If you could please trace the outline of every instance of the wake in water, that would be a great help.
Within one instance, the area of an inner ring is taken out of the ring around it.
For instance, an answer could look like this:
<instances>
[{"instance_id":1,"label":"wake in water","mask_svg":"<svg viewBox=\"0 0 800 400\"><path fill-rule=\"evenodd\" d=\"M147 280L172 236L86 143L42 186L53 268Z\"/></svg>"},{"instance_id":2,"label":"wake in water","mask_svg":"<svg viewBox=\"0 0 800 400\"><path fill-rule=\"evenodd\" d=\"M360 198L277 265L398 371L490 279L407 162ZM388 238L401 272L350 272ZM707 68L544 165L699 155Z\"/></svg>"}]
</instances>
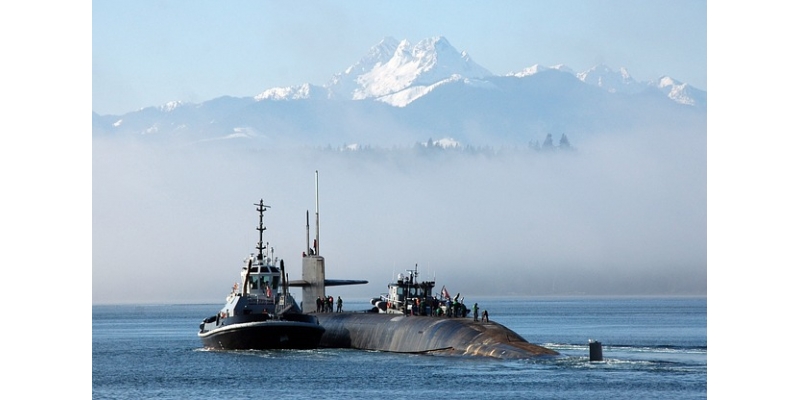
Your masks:
<instances>
[{"instance_id":1,"label":"wake in water","mask_svg":"<svg viewBox=\"0 0 800 400\"><path fill-rule=\"evenodd\" d=\"M577 368L605 368L660 371L667 369L677 372L682 371L694 371L699 368L705 369L707 361L707 351L705 347L653 346L603 346L603 361L590 361L589 354L589 349L587 345L548 343L546 346L560 352L564 356L546 360L530 360L535 364L552 364L560 367Z\"/></svg>"},{"instance_id":2,"label":"wake in water","mask_svg":"<svg viewBox=\"0 0 800 400\"><path fill-rule=\"evenodd\" d=\"M604 351L642 352L645 353L662 353L685 354L706 354L707 350L706 346L678 346L666 345L644 346L622 345L603 345ZM587 345L550 343L545 343L544 346L559 351L584 351L588 353L589 350Z\"/></svg>"}]
</instances>

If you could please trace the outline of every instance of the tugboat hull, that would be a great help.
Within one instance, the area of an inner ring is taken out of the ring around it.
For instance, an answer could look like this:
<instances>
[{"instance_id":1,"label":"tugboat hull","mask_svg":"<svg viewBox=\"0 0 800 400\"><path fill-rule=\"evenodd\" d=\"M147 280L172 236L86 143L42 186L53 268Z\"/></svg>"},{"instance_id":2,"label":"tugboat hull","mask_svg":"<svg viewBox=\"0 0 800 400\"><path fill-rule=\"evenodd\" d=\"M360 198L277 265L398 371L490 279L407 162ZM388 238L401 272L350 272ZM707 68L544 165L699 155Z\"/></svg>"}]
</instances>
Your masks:
<instances>
[{"instance_id":1,"label":"tugboat hull","mask_svg":"<svg viewBox=\"0 0 800 400\"><path fill-rule=\"evenodd\" d=\"M249 322L223 326L207 332L202 332L198 334L205 348L224 350L243 350L248 349L259 350L282 349L310 349L317 348L325 329L319 325L305 322L285 321L264 321L260 322Z\"/></svg>"}]
</instances>

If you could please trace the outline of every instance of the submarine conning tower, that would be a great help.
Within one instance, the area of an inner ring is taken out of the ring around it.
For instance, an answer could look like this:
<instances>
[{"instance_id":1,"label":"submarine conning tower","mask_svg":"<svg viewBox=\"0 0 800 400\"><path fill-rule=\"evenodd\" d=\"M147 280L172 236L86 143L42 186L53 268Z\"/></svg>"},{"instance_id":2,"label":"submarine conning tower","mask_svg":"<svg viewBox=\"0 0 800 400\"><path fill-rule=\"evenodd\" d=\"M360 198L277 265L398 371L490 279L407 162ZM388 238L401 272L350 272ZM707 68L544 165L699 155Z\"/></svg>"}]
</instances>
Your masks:
<instances>
[{"instance_id":1,"label":"submarine conning tower","mask_svg":"<svg viewBox=\"0 0 800 400\"><path fill-rule=\"evenodd\" d=\"M316 311L316 300L321 297L326 298L324 280L325 282L325 262L323 257L315 255L308 255L303 258L302 267L302 279L309 284L302 287L302 313L310 313Z\"/></svg>"}]
</instances>

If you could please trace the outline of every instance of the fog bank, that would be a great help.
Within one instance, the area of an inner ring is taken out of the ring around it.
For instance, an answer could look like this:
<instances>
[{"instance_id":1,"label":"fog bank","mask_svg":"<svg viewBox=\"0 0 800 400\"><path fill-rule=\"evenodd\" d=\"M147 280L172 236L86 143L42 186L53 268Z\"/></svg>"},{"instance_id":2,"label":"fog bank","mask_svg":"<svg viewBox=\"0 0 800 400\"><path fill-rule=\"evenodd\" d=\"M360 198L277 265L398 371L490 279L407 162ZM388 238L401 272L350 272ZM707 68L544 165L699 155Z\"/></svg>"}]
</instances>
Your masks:
<instances>
[{"instance_id":1,"label":"fog bank","mask_svg":"<svg viewBox=\"0 0 800 400\"><path fill-rule=\"evenodd\" d=\"M497 149L496 154L394 149L355 152L291 147L256 149L221 141L213 144L163 145L139 139L93 138L93 303L220 303L238 277L243 258L256 250L258 215L253 204L262 199L271 207L265 214L265 239L287 266L290 279L300 279L301 254L306 244L306 211L310 212L312 237L315 206L314 172L319 170L320 246L329 278L370 280L368 285L328 288L333 295L368 297L384 292L389 279L418 264L421 276L468 296L505 295L677 295L706 293L706 132L633 132L583 138L574 152L547 154L526 149Z\"/></svg>"}]
</instances>

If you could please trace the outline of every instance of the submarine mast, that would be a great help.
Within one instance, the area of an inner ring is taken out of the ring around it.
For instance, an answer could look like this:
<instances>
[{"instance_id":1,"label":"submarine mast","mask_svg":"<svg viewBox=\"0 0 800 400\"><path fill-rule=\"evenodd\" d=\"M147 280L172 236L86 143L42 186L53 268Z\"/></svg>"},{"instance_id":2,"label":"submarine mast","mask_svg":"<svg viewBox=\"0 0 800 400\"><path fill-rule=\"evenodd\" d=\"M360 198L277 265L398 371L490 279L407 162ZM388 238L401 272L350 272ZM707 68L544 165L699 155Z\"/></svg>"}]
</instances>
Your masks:
<instances>
[{"instance_id":1,"label":"submarine mast","mask_svg":"<svg viewBox=\"0 0 800 400\"><path fill-rule=\"evenodd\" d=\"M336 286L365 284L369 282L365 280L356 280L326 279L325 272L325 260L319 253L319 205L318 182L318 171L315 172L316 200L316 237L314 241L313 247L309 247L309 212L306 213L306 250L308 251L303 253L302 267L302 279L295 281L289 281L289 286L302 287L302 300L301 305L303 313L309 313L316 312L316 302L318 298L326 298L325 290L326 286Z\"/></svg>"},{"instance_id":2,"label":"submarine mast","mask_svg":"<svg viewBox=\"0 0 800 400\"><path fill-rule=\"evenodd\" d=\"M325 260L319 253L319 205L318 182L318 169L315 173L316 232L313 247L308 247L308 236L309 232L307 211L307 242L308 254L303 258L302 267L302 311L305 313L315 312L317 298L326 298L325 287Z\"/></svg>"},{"instance_id":3,"label":"submarine mast","mask_svg":"<svg viewBox=\"0 0 800 400\"><path fill-rule=\"evenodd\" d=\"M315 254L319 254L319 194L318 173L318 169L315 172L315 200L316 222L316 230L315 243L314 241L315 247Z\"/></svg>"}]
</instances>

